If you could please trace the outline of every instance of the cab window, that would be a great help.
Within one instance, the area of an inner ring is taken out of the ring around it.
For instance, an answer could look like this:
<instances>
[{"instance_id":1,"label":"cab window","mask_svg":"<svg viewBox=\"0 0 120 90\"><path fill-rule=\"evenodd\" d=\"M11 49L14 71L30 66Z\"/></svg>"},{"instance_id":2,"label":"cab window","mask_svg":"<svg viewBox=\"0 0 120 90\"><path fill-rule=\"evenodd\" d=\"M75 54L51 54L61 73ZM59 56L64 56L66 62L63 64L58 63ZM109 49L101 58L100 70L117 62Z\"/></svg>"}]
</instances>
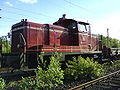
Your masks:
<instances>
[{"instance_id":1,"label":"cab window","mask_svg":"<svg viewBox=\"0 0 120 90\"><path fill-rule=\"evenodd\" d=\"M68 26L68 28L73 30L76 29L76 22L70 22Z\"/></svg>"},{"instance_id":2,"label":"cab window","mask_svg":"<svg viewBox=\"0 0 120 90\"><path fill-rule=\"evenodd\" d=\"M78 31L81 32L88 32L89 30L89 25L78 23Z\"/></svg>"}]
</instances>

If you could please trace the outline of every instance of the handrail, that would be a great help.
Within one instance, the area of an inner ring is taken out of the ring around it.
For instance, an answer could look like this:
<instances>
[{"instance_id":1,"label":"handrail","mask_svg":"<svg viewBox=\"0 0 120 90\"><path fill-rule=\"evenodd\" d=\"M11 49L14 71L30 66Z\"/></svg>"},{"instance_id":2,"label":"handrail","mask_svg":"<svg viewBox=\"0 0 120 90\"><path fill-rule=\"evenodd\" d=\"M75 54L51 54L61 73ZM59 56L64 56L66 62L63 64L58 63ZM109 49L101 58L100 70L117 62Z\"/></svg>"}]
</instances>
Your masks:
<instances>
[{"instance_id":1,"label":"handrail","mask_svg":"<svg viewBox=\"0 0 120 90\"><path fill-rule=\"evenodd\" d=\"M25 56L26 52L26 41L22 33L20 33L21 36L23 40L24 44L24 53L23 51L24 55L24 59L23 62L25 65L26 59L26 54ZM23 66L24 68L24 65Z\"/></svg>"}]
</instances>

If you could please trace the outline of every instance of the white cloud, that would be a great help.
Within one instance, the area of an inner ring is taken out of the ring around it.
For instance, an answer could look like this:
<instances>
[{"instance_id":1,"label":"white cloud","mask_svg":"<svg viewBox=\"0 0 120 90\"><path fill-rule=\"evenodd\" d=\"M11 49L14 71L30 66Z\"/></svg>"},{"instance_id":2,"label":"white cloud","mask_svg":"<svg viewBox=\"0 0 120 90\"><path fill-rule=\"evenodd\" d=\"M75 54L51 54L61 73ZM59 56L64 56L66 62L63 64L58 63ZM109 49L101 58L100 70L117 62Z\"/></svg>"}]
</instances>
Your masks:
<instances>
[{"instance_id":1,"label":"white cloud","mask_svg":"<svg viewBox=\"0 0 120 90\"><path fill-rule=\"evenodd\" d=\"M24 3L28 3L32 4L37 2L37 0L19 0Z\"/></svg>"},{"instance_id":2,"label":"white cloud","mask_svg":"<svg viewBox=\"0 0 120 90\"><path fill-rule=\"evenodd\" d=\"M9 2L5 2L6 5L7 3L7 5L12 7L13 5L13 4Z\"/></svg>"},{"instance_id":3,"label":"white cloud","mask_svg":"<svg viewBox=\"0 0 120 90\"><path fill-rule=\"evenodd\" d=\"M119 26L120 20L120 13L115 13L108 16L102 18L104 19L100 19L92 22L92 27L91 25L92 29L93 34L94 33L101 34L105 36L107 36L107 28L109 28L109 36L113 38L119 39L120 41L120 32L119 34L120 30L120 24Z\"/></svg>"}]
</instances>

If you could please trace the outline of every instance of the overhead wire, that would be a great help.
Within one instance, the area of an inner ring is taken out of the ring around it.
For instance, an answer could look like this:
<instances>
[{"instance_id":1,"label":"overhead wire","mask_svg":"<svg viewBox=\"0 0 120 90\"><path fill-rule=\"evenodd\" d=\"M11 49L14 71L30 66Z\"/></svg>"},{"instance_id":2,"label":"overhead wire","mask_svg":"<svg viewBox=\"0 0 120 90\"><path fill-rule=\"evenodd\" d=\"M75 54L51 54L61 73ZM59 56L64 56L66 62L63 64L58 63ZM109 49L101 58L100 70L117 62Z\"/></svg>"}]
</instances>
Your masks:
<instances>
[{"instance_id":1,"label":"overhead wire","mask_svg":"<svg viewBox=\"0 0 120 90\"><path fill-rule=\"evenodd\" d=\"M28 13L38 15L52 19L55 18L53 19L57 19L59 18L52 17L41 13L35 12L28 10L18 8L14 7L11 7L7 6L7 7L18 10L23 12L23 11ZM28 17L26 18L31 17L38 20L39 18L31 16L30 17L27 13L27 15L14 12L13 13L14 9L12 12L7 10L7 13L9 13L21 16L25 16ZM68 9L63 7L62 6L62 10L64 8L66 10ZM54 5L58 6L58 5L52 2ZM4 4L3 7L6 7ZM50 1L50 3L51 3L51 2ZM60 5L59 6L60 8ZM6 11L5 10L5 12L6 12Z\"/></svg>"},{"instance_id":2,"label":"overhead wire","mask_svg":"<svg viewBox=\"0 0 120 90\"><path fill-rule=\"evenodd\" d=\"M70 2L72 1L64 0L65 2L77 7L78 7L83 10L89 12L93 14L95 14L95 12L86 8L83 7L77 4Z\"/></svg>"},{"instance_id":3,"label":"overhead wire","mask_svg":"<svg viewBox=\"0 0 120 90\"><path fill-rule=\"evenodd\" d=\"M19 21L17 19L6 17L2 16L3 19L7 19L11 21ZM3 20L2 19L2 21L3 21Z\"/></svg>"},{"instance_id":4,"label":"overhead wire","mask_svg":"<svg viewBox=\"0 0 120 90\"><path fill-rule=\"evenodd\" d=\"M39 13L38 12L34 12L29 10L21 9L20 8L16 8L16 7L9 7L9 8L15 9L23 12L24 11L24 12L30 13L30 14L34 14L34 15L40 15L40 16L46 17L46 18L51 18L51 19L56 17L53 17L46 15L39 12ZM3 7L7 7L3 5ZM8 6L7 6L8 7Z\"/></svg>"},{"instance_id":5,"label":"overhead wire","mask_svg":"<svg viewBox=\"0 0 120 90\"><path fill-rule=\"evenodd\" d=\"M25 18L31 17L35 19L40 19L36 17L23 14L12 12L14 11L10 12L12 11L3 11L3 12L12 14L22 16L27 17Z\"/></svg>"},{"instance_id":6,"label":"overhead wire","mask_svg":"<svg viewBox=\"0 0 120 90\"><path fill-rule=\"evenodd\" d=\"M14 7L11 7L7 6L8 7L14 9L19 10L23 12L23 11L29 13L37 15L42 15L40 16L46 17L52 19L56 17L52 17L39 12L38 14L38 12L34 12L29 10L22 9ZM67 0L64 0L65 2L77 7L81 8L83 10L94 14L95 12L92 11L86 8L82 7L79 5ZM21 16L31 17L35 19L39 19L38 18L33 16L29 16L27 13L27 15L13 12L9 11L6 12L9 13ZM68 9L59 5L59 7L61 7L63 9L68 10ZM48 2L52 3L57 6L57 4L50 1ZM4 6L4 5L3 4L3 6ZM13 11L14 11L15 10L13 10ZM6 7L6 6L5 6L5 7Z\"/></svg>"},{"instance_id":7,"label":"overhead wire","mask_svg":"<svg viewBox=\"0 0 120 90\"><path fill-rule=\"evenodd\" d=\"M20 8L16 8L16 7L9 7L9 8L16 9L16 10L19 10L23 12L24 11L24 12L31 13L31 14L40 15L44 17L46 17L52 19L55 18L56 19L55 17L53 17L40 13L40 12L38 13L38 12L34 12L29 10L21 9ZM68 3L74 6L76 6L82 9L82 10L88 11L88 12L95 13L92 11L78 5L67 0L63 0ZM38 19L39 18L33 17L34 16L24 15L24 14L19 14L19 13L12 13L17 15L21 15L22 16L32 17L32 18ZM61 7L62 9L69 10L66 8L59 5L59 7ZM57 4L49 1L50 3L52 3L57 6ZM11 13L9 10L8 13ZM4 5L3 6L4 6ZM8 7L8 6L7 6Z\"/></svg>"},{"instance_id":8,"label":"overhead wire","mask_svg":"<svg viewBox=\"0 0 120 90\"><path fill-rule=\"evenodd\" d=\"M68 8L64 7L59 4L57 4L51 1L48 0L46 1L54 5L58 8L61 8L65 10L68 10Z\"/></svg>"},{"instance_id":9,"label":"overhead wire","mask_svg":"<svg viewBox=\"0 0 120 90\"><path fill-rule=\"evenodd\" d=\"M14 12L14 10L10 11L8 10L4 10L3 8L2 12L8 13L16 15L23 16L27 18L31 18L30 17L33 19L37 19L35 20L41 19L39 17L35 17L31 15L31 16L27 14L28 15L19 13ZM33 14L34 14L39 16L38 12L37 15L34 11L33 13L30 11L29 11L22 9L11 7L10 8L19 10ZM9 16L4 17L6 16L2 16L2 19L5 19L9 20L9 22L13 21L17 21L19 20L12 18L7 17ZM40 14L41 16L53 19L54 18L50 17ZM8 7L8 6L7 5L7 7ZM48 20L49 20L49 19L48 18ZM2 21L3 21L4 20L2 20Z\"/></svg>"}]
</instances>

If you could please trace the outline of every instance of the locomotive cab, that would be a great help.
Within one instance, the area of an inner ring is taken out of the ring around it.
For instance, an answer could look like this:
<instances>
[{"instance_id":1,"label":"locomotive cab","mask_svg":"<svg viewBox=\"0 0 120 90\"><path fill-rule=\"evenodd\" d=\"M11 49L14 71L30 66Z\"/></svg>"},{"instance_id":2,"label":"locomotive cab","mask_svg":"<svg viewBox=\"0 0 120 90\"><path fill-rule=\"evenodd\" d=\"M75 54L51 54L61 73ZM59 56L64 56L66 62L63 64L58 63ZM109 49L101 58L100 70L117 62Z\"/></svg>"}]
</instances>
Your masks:
<instances>
[{"instance_id":1,"label":"locomotive cab","mask_svg":"<svg viewBox=\"0 0 120 90\"><path fill-rule=\"evenodd\" d=\"M53 25L57 25L67 28L69 30L74 30L75 31L76 30L77 32L77 22L75 20L71 19L66 19L60 18L57 22L53 23Z\"/></svg>"},{"instance_id":2,"label":"locomotive cab","mask_svg":"<svg viewBox=\"0 0 120 90\"><path fill-rule=\"evenodd\" d=\"M79 21L77 21L73 19L67 19L64 17L60 18L59 19L57 22L53 23L55 25L61 26L67 29L69 34L70 44L72 46L79 46L82 39L80 37L80 33L82 37L88 38L89 37L83 34L86 34L90 36L91 35L90 32L91 32L90 28L90 24L85 22ZM82 40L85 41L87 40Z\"/></svg>"},{"instance_id":3,"label":"locomotive cab","mask_svg":"<svg viewBox=\"0 0 120 90\"><path fill-rule=\"evenodd\" d=\"M68 29L68 31L79 32L87 32L85 33L89 32L90 34L90 24L85 22L77 21L73 19L67 19L63 16L62 18L58 18L60 19L56 22L52 24L54 25L58 25L64 27Z\"/></svg>"}]
</instances>

